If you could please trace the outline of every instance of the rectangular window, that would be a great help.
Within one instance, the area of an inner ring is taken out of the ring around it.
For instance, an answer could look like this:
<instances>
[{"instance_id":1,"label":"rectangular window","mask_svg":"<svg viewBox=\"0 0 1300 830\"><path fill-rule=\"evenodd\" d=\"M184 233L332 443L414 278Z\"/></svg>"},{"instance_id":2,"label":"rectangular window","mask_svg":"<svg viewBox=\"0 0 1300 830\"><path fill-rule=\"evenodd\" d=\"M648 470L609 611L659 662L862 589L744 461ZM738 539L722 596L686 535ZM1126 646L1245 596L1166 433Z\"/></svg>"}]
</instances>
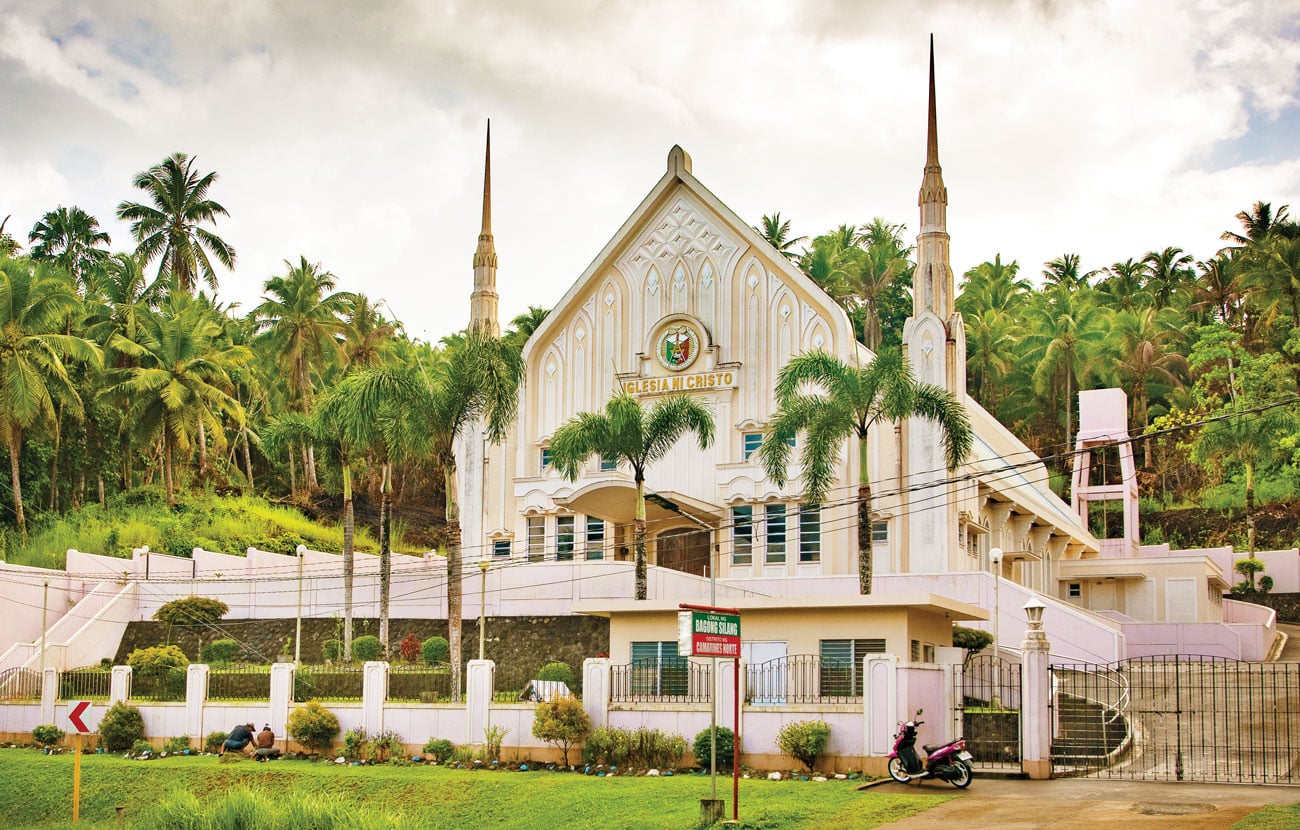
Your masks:
<instances>
[{"instance_id":1,"label":"rectangular window","mask_svg":"<svg viewBox=\"0 0 1300 830\"><path fill-rule=\"evenodd\" d=\"M786 521L786 506L782 504L772 504L765 507L765 539L766 545L765 562L769 564L780 564L786 561L787 528Z\"/></svg>"},{"instance_id":2,"label":"rectangular window","mask_svg":"<svg viewBox=\"0 0 1300 830\"><path fill-rule=\"evenodd\" d=\"M543 472L551 466L552 460L552 453L550 448L542 448L540 452L540 468Z\"/></svg>"},{"instance_id":3,"label":"rectangular window","mask_svg":"<svg viewBox=\"0 0 1300 830\"><path fill-rule=\"evenodd\" d=\"M1081 598L1082 590L1081 583L1074 582L1072 583L1068 583L1068 598Z\"/></svg>"},{"instance_id":4,"label":"rectangular window","mask_svg":"<svg viewBox=\"0 0 1300 830\"><path fill-rule=\"evenodd\" d=\"M633 642L631 644L631 687L633 695L686 695L688 691L688 659L678 655L677 641L652 642Z\"/></svg>"},{"instance_id":5,"label":"rectangular window","mask_svg":"<svg viewBox=\"0 0 1300 830\"><path fill-rule=\"evenodd\" d=\"M545 527L545 517L535 516L527 518L527 545L528 561L533 562L542 561L544 557Z\"/></svg>"},{"instance_id":6,"label":"rectangular window","mask_svg":"<svg viewBox=\"0 0 1300 830\"><path fill-rule=\"evenodd\" d=\"M743 434L742 438L743 460L749 460L758 450L762 441L762 432L748 432Z\"/></svg>"},{"instance_id":7,"label":"rectangular window","mask_svg":"<svg viewBox=\"0 0 1300 830\"><path fill-rule=\"evenodd\" d=\"M872 540L873 544L884 544L889 541L888 528L888 521L877 521L872 523Z\"/></svg>"},{"instance_id":8,"label":"rectangular window","mask_svg":"<svg viewBox=\"0 0 1300 830\"><path fill-rule=\"evenodd\" d=\"M821 547L821 527L820 504L801 505L799 509L799 520L800 524L799 539L799 562L804 563L816 563L820 561Z\"/></svg>"},{"instance_id":9,"label":"rectangular window","mask_svg":"<svg viewBox=\"0 0 1300 830\"><path fill-rule=\"evenodd\" d=\"M507 539L503 540L495 540L493 543L493 557L508 558L511 554L511 541Z\"/></svg>"},{"instance_id":10,"label":"rectangular window","mask_svg":"<svg viewBox=\"0 0 1300 830\"><path fill-rule=\"evenodd\" d=\"M819 671L820 691L821 697L857 697L862 695L862 659L866 654L885 653L885 639L837 639L820 641L820 664Z\"/></svg>"},{"instance_id":11,"label":"rectangular window","mask_svg":"<svg viewBox=\"0 0 1300 830\"><path fill-rule=\"evenodd\" d=\"M618 456L606 455L602 454L600 458L600 465L599 469L602 471L612 471L617 469L618 465Z\"/></svg>"},{"instance_id":12,"label":"rectangular window","mask_svg":"<svg viewBox=\"0 0 1300 830\"><path fill-rule=\"evenodd\" d=\"M556 523L557 542L556 555L556 561L570 561L574 560L575 538L575 526L576 517L572 515L563 516L557 516Z\"/></svg>"},{"instance_id":13,"label":"rectangular window","mask_svg":"<svg viewBox=\"0 0 1300 830\"><path fill-rule=\"evenodd\" d=\"M752 565L753 541L753 506L736 506L731 509L732 531L732 565Z\"/></svg>"},{"instance_id":14,"label":"rectangular window","mask_svg":"<svg viewBox=\"0 0 1300 830\"><path fill-rule=\"evenodd\" d=\"M927 643L923 645L922 656L923 662L930 663L935 662L935 645Z\"/></svg>"},{"instance_id":15,"label":"rectangular window","mask_svg":"<svg viewBox=\"0 0 1300 830\"><path fill-rule=\"evenodd\" d=\"M921 658L921 643L917 640L910 640L910 660L913 662L919 662Z\"/></svg>"},{"instance_id":16,"label":"rectangular window","mask_svg":"<svg viewBox=\"0 0 1300 830\"><path fill-rule=\"evenodd\" d=\"M586 559L591 560L599 560L604 558L605 526L604 520L591 516L586 516Z\"/></svg>"}]
</instances>

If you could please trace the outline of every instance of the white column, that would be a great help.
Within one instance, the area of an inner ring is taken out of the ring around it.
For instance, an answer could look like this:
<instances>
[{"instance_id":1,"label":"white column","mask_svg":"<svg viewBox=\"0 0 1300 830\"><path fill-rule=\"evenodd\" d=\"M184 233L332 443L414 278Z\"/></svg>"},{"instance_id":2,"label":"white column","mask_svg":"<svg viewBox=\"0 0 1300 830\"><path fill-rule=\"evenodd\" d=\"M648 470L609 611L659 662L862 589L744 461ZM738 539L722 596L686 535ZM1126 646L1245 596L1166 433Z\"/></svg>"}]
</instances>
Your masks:
<instances>
[{"instance_id":1,"label":"white column","mask_svg":"<svg viewBox=\"0 0 1300 830\"><path fill-rule=\"evenodd\" d=\"M588 716L593 730L607 726L611 688L611 673L609 658L586 658L582 663L583 689L583 706Z\"/></svg>"},{"instance_id":2,"label":"white column","mask_svg":"<svg viewBox=\"0 0 1300 830\"><path fill-rule=\"evenodd\" d=\"M892 738L899 718L898 671L899 659L893 654L866 655L863 660L864 752L866 757L885 758L892 749Z\"/></svg>"},{"instance_id":3,"label":"white column","mask_svg":"<svg viewBox=\"0 0 1300 830\"><path fill-rule=\"evenodd\" d=\"M742 704L742 714L739 725L735 723L736 684L735 679L736 669L732 659L720 659L717 663L717 674L714 680L714 693L713 698L716 709L716 722L718 726L731 729L736 736L743 735L743 705L746 693L747 673L748 661L741 659L740 664L739 693Z\"/></svg>"},{"instance_id":4,"label":"white column","mask_svg":"<svg viewBox=\"0 0 1300 830\"><path fill-rule=\"evenodd\" d=\"M210 669L208 665L192 664L187 668L186 685L186 733L191 739L191 748L202 748L204 735L204 710L208 693L209 673Z\"/></svg>"},{"instance_id":5,"label":"white column","mask_svg":"<svg viewBox=\"0 0 1300 830\"><path fill-rule=\"evenodd\" d=\"M287 751L288 742L287 731L287 721L294 698L295 676L296 669L293 663L276 663L271 666L270 685L270 704L269 723L274 733L282 738L284 751Z\"/></svg>"},{"instance_id":6,"label":"white column","mask_svg":"<svg viewBox=\"0 0 1300 830\"><path fill-rule=\"evenodd\" d=\"M52 667L46 667L42 675L41 700L41 725L55 724L55 707L58 691L59 669Z\"/></svg>"},{"instance_id":7,"label":"white column","mask_svg":"<svg viewBox=\"0 0 1300 830\"><path fill-rule=\"evenodd\" d=\"M110 704L121 702L127 702L130 698L133 667L127 666L113 666L111 670L110 687Z\"/></svg>"},{"instance_id":8,"label":"white column","mask_svg":"<svg viewBox=\"0 0 1300 830\"><path fill-rule=\"evenodd\" d=\"M470 660L467 666L466 677L466 693L465 697L467 730L465 742L469 744L482 744L484 740L484 732L490 725L490 705L493 697L495 677L495 663L491 660Z\"/></svg>"},{"instance_id":9,"label":"white column","mask_svg":"<svg viewBox=\"0 0 1300 830\"><path fill-rule=\"evenodd\" d=\"M362 726L368 734L374 735L384 731L384 711L388 690L388 677L389 663L382 661L368 661L363 666Z\"/></svg>"},{"instance_id":10,"label":"white column","mask_svg":"<svg viewBox=\"0 0 1300 830\"><path fill-rule=\"evenodd\" d=\"M1023 689L1021 705L1022 731L1022 771L1032 779L1049 779L1052 772L1050 752L1052 732L1051 727L1049 653L1050 644L1040 622L1031 624L1022 643L1022 685Z\"/></svg>"}]
</instances>

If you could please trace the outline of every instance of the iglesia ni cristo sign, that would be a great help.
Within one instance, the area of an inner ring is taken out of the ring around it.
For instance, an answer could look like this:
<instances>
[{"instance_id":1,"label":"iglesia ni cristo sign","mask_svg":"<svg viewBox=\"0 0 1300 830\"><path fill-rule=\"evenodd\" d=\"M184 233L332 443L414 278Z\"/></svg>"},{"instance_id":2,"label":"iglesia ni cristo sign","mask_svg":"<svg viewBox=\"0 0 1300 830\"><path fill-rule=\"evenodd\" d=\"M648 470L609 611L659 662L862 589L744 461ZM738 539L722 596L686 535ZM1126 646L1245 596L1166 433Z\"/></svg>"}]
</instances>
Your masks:
<instances>
[{"instance_id":1,"label":"iglesia ni cristo sign","mask_svg":"<svg viewBox=\"0 0 1300 830\"><path fill-rule=\"evenodd\" d=\"M677 319L662 327L654 339L653 351L658 365L675 374L658 377L639 377L622 380L622 388L625 393L636 396L682 392L704 391L726 388L735 388L737 383L736 372L732 370L692 373L685 373L696 361L702 349L703 337L691 321Z\"/></svg>"},{"instance_id":2,"label":"iglesia ni cristo sign","mask_svg":"<svg viewBox=\"0 0 1300 830\"><path fill-rule=\"evenodd\" d=\"M635 396L679 392L705 391L715 389L736 388L736 373L730 370L725 371L660 377L640 378L622 381L622 388L625 393Z\"/></svg>"}]
</instances>

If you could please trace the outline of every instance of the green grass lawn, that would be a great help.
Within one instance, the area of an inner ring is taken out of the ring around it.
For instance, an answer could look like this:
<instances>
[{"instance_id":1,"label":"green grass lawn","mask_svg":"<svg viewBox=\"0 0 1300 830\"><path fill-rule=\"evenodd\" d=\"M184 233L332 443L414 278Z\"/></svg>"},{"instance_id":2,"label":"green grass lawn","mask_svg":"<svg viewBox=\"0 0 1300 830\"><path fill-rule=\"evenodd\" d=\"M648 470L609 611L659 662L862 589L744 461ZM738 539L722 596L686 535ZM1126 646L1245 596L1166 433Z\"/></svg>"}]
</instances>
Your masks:
<instances>
[{"instance_id":1,"label":"green grass lawn","mask_svg":"<svg viewBox=\"0 0 1300 830\"><path fill-rule=\"evenodd\" d=\"M114 806L125 805L128 826L161 826L157 813L151 822L149 810L185 791L207 801L246 787L272 806L296 800L335 801L364 820L357 826L382 828L618 828L692 828L699 819L699 800L710 795L707 776L689 775L655 778L601 778L550 772L469 772L430 767L344 767L290 760L261 764L246 760L224 763L214 757L181 757L131 762L115 756L85 755L82 764L81 826L114 827ZM823 782L742 780L740 798L742 826L767 830L837 827L872 828L933 807L952 795L887 795L856 791L854 781ZM7 827L71 827L72 755L47 756L34 750L0 750L0 825ZM719 779L719 796L725 796L730 816L731 781ZM258 823L247 827L298 827L305 823Z\"/></svg>"},{"instance_id":2,"label":"green grass lawn","mask_svg":"<svg viewBox=\"0 0 1300 830\"><path fill-rule=\"evenodd\" d=\"M1282 805L1266 806L1255 812L1233 825L1233 830L1290 830L1300 826L1300 802L1290 805Z\"/></svg>"}]
</instances>

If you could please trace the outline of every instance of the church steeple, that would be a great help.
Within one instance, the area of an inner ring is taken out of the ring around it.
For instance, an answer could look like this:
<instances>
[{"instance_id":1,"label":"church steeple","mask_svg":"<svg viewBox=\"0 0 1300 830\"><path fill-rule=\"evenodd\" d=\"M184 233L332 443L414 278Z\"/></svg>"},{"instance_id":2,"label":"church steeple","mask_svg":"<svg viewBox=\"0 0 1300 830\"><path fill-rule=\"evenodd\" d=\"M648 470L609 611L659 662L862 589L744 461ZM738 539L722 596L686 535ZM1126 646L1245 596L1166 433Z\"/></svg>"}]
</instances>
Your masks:
<instances>
[{"instance_id":1,"label":"church steeple","mask_svg":"<svg viewBox=\"0 0 1300 830\"><path fill-rule=\"evenodd\" d=\"M947 192L938 158L937 113L935 83L933 37L931 35L929 70L929 89L926 160L918 201L920 217L917 251L917 267L914 280L914 316L928 310L945 320L954 312L954 287L948 252L949 240L946 223Z\"/></svg>"},{"instance_id":2,"label":"church steeple","mask_svg":"<svg viewBox=\"0 0 1300 830\"><path fill-rule=\"evenodd\" d=\"M495 283L496 277L497 259L491 227L490 124L488 120L485 156L481 229L473 261L474 273L474 287L471 295L470 328L484 328L494 336L499 336L500 330L498 315L498 296Z\"/></svg>"}]
</instances>

